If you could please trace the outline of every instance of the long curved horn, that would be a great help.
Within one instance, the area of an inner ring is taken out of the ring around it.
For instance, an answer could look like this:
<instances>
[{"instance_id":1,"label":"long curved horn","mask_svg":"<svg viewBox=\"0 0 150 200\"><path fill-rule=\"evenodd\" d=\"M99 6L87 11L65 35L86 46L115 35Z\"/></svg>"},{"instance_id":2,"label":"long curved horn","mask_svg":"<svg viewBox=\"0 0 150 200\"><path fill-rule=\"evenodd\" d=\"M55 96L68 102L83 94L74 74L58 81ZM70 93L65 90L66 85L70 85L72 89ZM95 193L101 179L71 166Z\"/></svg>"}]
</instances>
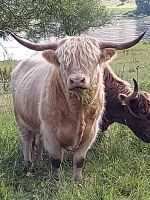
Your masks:
<instances>
[{"instance_id":1,"label":"long curved horn","mask_svg":"<svg viewBox=\"0 0 150 200\"><path fill-rule=\"evenodd\" d=\"M128 101L134 99L135 99L136 95L137 97L138 91L138 85L137 81L133 78L134 84L134 89L133 93L129 96L128 97Z\"/></svg>"},{"instance_id":2,"label":"long curved horn","mask_svg":"<svg viewBox=\"0 0 150 200\"><path fill-rule=\"evenodd\" d=\"M104 42L100 42L100 47L101 49L108 48L115 48L117 50L121 50L129 48L133 46L139 42L143 37L145 35L146 31L143 33L135 39L131 41L122 43L118 43Z\"/></svg>"},{"instance_id":3,"label":"long curved horn","mask_svg":"<svg viewBox=\"0 0 150 200\"><path fill-rule=\"evenodd\" d=\"M56 50L57 48L57 43L41 44L37 44L29 41L21 37L20 37L14 33L10 31L7 32L10 34L11 34L11 36L21 44L26 47L33 50L40 51L46 50L49 49Z\"/></svg>"},{"instance_id":4,"label":"long curved horn","mask_svg":"<svg viewBox=\"0 0 150 200\"><path fill-rule=\"evenodd\" d=\"M134 113L130 107L129 102L130 100L135 99L138 93L138 85L137 81L133 78L134 84L134 89L133 93L129 96L128 95L128 100L127 105L126 105L129 111L134 117L139 118L142 116L139 116L135 113Z\"/></svg>"},{"instance_id":5,"label":"long curved horn","mask_svg":"<svg viewBox=\"0 0 150 200\"><path fill-rule=\"evenodd\" d=\"M125 94L122 94L122 93L118 95L118 96L120 100L122 105L129 105L129 101L135 99L138 93L138 85L137 81L133 78L134 84L134 89L132 93L132 94L129 95L129 96Z\"/></svg>"},{"instance_id":6,"label":"long curved horn","mask_svg":"<svg viewBox=\"0 0 150 200\"><path fill-rule=\"evenodd\" d=\"M123 105L127 107L129 111L134 117L139 118L142 116L139 116L135 113L134 113L130 107L129 103L131 99L132 100L135 99L138 93L138 85L137 81L133 78L134 84L134 89L133 93L129 96L128 96L124 94L119 94L119 97L121 101L121 105Z\"/></svg>"}]
</instances>

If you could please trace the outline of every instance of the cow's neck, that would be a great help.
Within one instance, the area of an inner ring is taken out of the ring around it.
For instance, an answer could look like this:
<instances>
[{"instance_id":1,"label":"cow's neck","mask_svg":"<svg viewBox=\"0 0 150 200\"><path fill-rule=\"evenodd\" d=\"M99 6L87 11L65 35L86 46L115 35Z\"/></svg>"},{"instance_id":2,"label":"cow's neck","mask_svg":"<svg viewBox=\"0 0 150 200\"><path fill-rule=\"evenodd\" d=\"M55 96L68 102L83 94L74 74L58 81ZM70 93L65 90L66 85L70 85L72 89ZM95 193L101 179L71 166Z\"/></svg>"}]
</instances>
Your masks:
<instances>
[{"instance_id":1,"label":"cow's neck","mask_svg":"<svg viewBox=\"0 0 150 200\"><path fill-rule=\"evenodd\" d=\"M122 80L117 76L115 75L111 69L107 66L106 65L104 72L104 79L106 98L106 102L105 113L103 117L103 122L102 127L103 131L106 130L109 125L115 122L126 124L125 115L122 115L122 114L125 110L123 109L126 109L122 106L121 105L118 98L118 95L121 93L128 95L132 92L128 82Z\"/></svg>"},{"instance_id":2,"label":"cow's neck","mask_svg":"<svg viewBox=\"0 0 150 200\"><path fill-rule=\"evenodd\" d=\"M129 83L119 78L112 70L109 66L105 66L104 75L104 79L105 89L106 95L112 97L111 100L112 102L112 99L116 99L114 100L118 101L118 95L121 93L128 95L133 91L131 89Z\"/></svg>"}]
</instances>

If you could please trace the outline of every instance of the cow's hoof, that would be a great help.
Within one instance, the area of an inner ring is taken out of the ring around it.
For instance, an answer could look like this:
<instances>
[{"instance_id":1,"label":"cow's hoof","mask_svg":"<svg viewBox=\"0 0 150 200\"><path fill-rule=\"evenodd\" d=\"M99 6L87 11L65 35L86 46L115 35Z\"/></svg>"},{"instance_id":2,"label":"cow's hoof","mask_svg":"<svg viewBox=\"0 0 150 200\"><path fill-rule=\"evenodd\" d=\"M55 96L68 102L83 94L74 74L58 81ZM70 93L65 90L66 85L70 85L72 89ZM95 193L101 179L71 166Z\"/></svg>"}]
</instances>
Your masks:
<instances>
[{"instance_id":1,"label":"cow's hoof","mask_svg":"<svg viewBox=\"0 0 150 200\"><path fill-rule=\"evenodd\" d=\"M32 173L31 172L27 172L26 176L29 177L33 176L32 175Z\"/></svg>"},{"instance_id":2,"label":"cow's hoof","mask_svg":"<svg viewBox=\"0 0 150 200\"><path fill-rule=\"evenodd\" d=\"M59 175L53 175L55 174L51 175L51 181L54 182L58 182L59 180Z\"/></svg>"},{"instance_id":3,"label":"cow's hoof","mask_svg":"<svg viewBox=\"0 0 150 200\"><path fill-rule=\"evenodd\" d=\"M32 162L28 161L26 161L25 164L25 169L24 170L26 174L28 174L34 172L35 172L34 169L34 164Z\"/></svg>"},{"instance_id":4,"label":"cow's hoof","mask_svg":"<svg viewBox=\"0 0 150 200\"><path fill-rule=\"evenodd\" d=\"M75 175L73 178L73 182L80 182L82 179L82 175L78 176L80 175Z\"/></svg>"}]
</instances>

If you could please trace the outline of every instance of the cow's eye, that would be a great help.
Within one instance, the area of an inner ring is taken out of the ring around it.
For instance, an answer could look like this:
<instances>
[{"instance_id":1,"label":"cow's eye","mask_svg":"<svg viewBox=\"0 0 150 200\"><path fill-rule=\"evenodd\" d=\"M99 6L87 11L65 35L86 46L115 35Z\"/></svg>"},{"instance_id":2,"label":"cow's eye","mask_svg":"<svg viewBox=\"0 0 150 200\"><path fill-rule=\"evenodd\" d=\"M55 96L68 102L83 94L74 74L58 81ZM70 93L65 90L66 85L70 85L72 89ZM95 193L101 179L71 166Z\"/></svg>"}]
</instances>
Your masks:
<instances>
[{"instance_id":1,"label":"cow's eye","mask_svg":"<svg viewBox=\"0 0 150 200\"><path fill-rule=\"evenodd\" d=\"M129 105L132 111L136 114L140 114L140 112L139 103L137 99L132 99L134 100L130 100Z\"/></svg>"}]
</instances>

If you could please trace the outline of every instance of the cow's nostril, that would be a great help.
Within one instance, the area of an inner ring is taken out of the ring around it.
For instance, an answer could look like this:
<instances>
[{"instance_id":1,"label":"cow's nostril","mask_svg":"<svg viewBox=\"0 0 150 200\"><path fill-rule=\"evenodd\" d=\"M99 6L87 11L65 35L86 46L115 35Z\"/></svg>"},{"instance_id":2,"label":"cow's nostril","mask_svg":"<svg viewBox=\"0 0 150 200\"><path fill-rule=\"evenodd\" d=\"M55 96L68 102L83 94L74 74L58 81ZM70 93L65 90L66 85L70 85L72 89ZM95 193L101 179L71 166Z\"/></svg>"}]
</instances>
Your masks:
<instances>
[{"instance_id":1,"label":"cow's nostril","mask_svg":"<svg viewBox=\"0 0 150 200\"><path fill-rule=\"evenodd\" d=\"M85 78L83 78L85 77L81 78L80 83L85 83Z\"/></svg>"},{"instance_id":2,"label":"cow's nostril","mask_svg":"<svg viewBox=\"0 0 150 200\"><path fill-rule=\"evenodd\" d=\"M74 84L74 80L70 78L70 84Z\"/></svg>"}]
</instances>

